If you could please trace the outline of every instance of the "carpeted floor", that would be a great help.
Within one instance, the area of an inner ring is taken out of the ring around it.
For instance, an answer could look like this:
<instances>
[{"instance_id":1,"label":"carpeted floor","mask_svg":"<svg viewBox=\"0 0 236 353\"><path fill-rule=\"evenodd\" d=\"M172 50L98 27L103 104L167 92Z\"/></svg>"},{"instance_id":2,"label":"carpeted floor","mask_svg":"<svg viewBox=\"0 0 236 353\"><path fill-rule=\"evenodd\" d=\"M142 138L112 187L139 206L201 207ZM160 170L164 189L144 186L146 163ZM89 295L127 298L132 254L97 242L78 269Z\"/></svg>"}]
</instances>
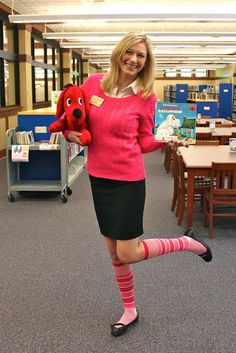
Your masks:
<instances>
[{"instance_id":1,"label":"carpeted floor","mask_svg":"<svg viewBox=\"0 0 236 353\"><path fill-rule=\"evenodd\" d=\"M208 240L208 230L202 227L200 213L194 215L194 225L211 246L214 258L208 265L199 257L189 253L177 253L164 256L134 265L136 302L140 315L140 321L123 336L116 339L110 335L109 323L116 321L122 313L122 306L118 290L114 280L109 258L98 229L92 204L90 189L87 175L83 172L73 185L73 193L66 204L62 203L58 194L36 194L26 193L17 196L15 203L10 203L7 198L6 161L0 160L0 259L1 263L0 280L0 353L236 353L236 324L235 306L236 280L235 276L236 230L236 220L215 221L214 240ZM147 196L145 212L145 231L144 238L181 236L185 228L185 220L182 226L177 225L175 216L170 210L173 180L171 176L164 171L163 164L164 155L159 151L144 156L147 172Z\"/></svg>"}]
</instances>

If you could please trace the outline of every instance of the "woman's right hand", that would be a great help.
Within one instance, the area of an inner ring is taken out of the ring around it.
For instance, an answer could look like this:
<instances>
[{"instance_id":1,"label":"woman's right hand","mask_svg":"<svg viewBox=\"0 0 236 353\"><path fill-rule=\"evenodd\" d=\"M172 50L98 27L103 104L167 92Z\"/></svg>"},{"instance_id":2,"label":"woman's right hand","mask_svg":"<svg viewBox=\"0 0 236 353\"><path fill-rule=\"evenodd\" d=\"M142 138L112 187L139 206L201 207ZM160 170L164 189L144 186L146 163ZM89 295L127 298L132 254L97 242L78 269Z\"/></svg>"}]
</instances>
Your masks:
<instances>
[{"instance_id":1,"label":"woman's right hand","mask_svg":"<svg viewBox=\"0 0 236 353\"><path fill-rule=\"evenodd\" d=\"M83 146L83 144L80 140L80 138L82 135L82 133L72 130L68 133L67 138L69 141L77 143Z\"/></svg>"}]
</instances>

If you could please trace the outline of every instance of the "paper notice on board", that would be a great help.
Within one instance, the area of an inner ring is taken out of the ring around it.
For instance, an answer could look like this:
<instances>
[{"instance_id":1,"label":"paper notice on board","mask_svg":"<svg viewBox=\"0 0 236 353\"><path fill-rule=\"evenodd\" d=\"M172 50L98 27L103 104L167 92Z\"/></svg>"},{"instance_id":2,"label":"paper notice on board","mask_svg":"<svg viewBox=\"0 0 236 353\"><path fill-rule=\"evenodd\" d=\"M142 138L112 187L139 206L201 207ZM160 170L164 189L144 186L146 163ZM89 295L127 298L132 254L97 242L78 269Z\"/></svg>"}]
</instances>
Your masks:
<instances>
[{"instance_id":1,"label":"paper notice on board","mask_svg":"<svg viewBox=\"0 0 236 353\"><path fill-rule=\"evenodd\" d=\"M29 160L29 145L12 145L12 152L11 157L13 162L28 162Z\"/></svg>"}]
</instances>

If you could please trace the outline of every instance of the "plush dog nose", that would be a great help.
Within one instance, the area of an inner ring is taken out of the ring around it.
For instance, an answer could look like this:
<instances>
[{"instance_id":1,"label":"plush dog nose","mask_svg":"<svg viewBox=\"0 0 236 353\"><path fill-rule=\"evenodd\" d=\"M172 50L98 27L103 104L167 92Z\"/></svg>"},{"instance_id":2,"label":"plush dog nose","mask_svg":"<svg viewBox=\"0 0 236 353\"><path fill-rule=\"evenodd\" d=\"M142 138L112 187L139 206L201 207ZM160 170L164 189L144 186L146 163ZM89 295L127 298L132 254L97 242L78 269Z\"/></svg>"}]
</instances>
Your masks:
<instances>
[{"instance_id":1,"label":"plush dog nose","mask_svg":"<svg viewBox=\"0 0 236 353\"><path fill-rule=\"evenodd\" d=\"M82 111L80 109L76 108L73 112L74 117L78 119L79 118L81 117L82 113Z\"/></svg>"}]
</instances>

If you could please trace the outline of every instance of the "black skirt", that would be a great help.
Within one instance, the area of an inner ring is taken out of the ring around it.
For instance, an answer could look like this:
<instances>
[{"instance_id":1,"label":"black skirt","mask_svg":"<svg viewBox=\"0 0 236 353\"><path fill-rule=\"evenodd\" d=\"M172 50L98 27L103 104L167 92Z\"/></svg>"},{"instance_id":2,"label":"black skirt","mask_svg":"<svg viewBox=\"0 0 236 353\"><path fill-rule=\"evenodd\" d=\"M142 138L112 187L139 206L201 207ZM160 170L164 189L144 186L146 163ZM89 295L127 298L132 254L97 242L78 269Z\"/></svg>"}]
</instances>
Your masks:
<instances>
[{"instance_id":1,"label":"black skirt","mask_svg":"<svg viewBox=\"0 0 236 353\"><path fill-rule=\"evenodd\" d=\"M145 180L135 181L134 182L113 180L89 176L91 185L95 210L101 233L110 238L120 240L129 240L138 237L143 234L143 215L145 200Z\"/></svg>"}]
</instances>

